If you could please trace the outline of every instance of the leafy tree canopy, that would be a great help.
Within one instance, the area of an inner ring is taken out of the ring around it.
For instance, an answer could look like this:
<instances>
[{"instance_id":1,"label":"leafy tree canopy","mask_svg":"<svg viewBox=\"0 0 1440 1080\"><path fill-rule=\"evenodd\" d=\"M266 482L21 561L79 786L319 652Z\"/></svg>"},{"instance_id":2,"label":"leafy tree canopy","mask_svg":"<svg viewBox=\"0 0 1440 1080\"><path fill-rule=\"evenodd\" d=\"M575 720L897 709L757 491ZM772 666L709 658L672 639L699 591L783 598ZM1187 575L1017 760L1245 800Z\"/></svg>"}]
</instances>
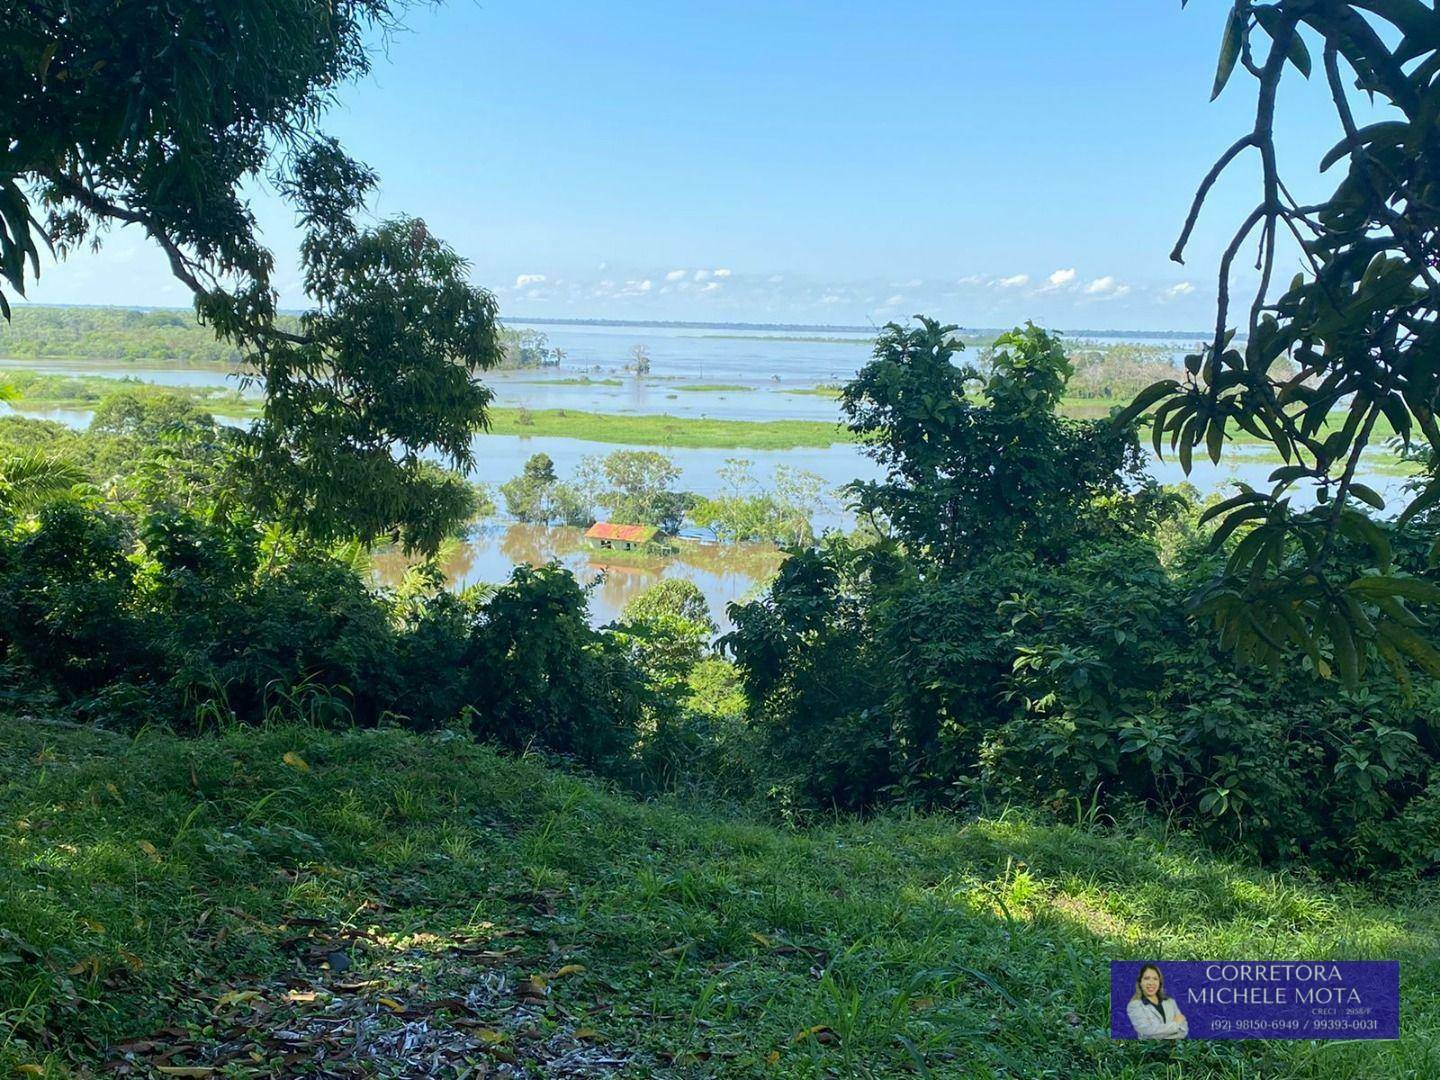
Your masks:
<instances>
[{"instance_id":1,"label":"leafy tree canopy","mask_svg":"<svg viewBox=\"0 0 1440 1080\"><path fill-rule=\"evenodd\" d=\"M998 339L989 372L953 361L963 346L952 327L922 316L916 329L888 323L877 341L874 357L843 390L842 409L869 452L886 470L885 480L849 486L861 513L885 519L908 548L946 566L985 552L1021 546L1057 554L1074 534L1078 509L1102 493L1122 491L1128 481L1140 483L1141 463L1133 433L1101 422L1071 421L1055 412L1072 369L1058 338L1030 323Z\"/></svg>"},{"instance_id":2,"label":"leafy tree canopy","mask_svg":"<svg viewBox=\"0 0 1440 1080\"><path fill-rule=\"evenodd\" d=\"M408 546L427 547L435 535L440 501L420 464L427 453L467 467L472 434L485 427L491 393L473 377L502 358L492 296L467 284L465 263L417 219L401 217L364 229L355 220L378 178L321 131L317 122L341 85L369 71L366 34L391 29L406 4L387 0L178 0L163 5L134 0L26 0L8 9L0 65L0 314L8 314L5 287L21 294L39 270L42 245L62 256L118 227L138 227L165 251L175 276L192 290L199 318L240 350L266 386L264 415L251 432L234 436L249 494L260 508L296 521L321 538L396 533ZM311 307L292 328L277 320L273 254L262 243L244 190L266 180L293 206L305 231L300 256Z\"/></svg>"},{"instance_id":3,"label":"leafy tree canopy","mask_svg":"<svg viewBox=\"0 0 1440 1080\"><path fill-rule=\"evenodd\" d=\"M1419 0L1235 0L1227 17L1212 96L1218 96L1239 69L1256 79L1254 125L1225 150L1200 185L1172 257L1179 262L1217 178L1245 154L1259 156L1262 198L1240 224L1219 266L1219 301L1213 341L1188 361L1184 379L1164 379L1140 393L1121 421L1152 409L1156 452L1168 444L1188 471L1197 446L1219 462L1229 432L1239 428L1272 443L1286 462L1270 476L1269 490L1247 490L1217 507L1216 545L1241 537L1202 605L1243 657L1272 660L1301 650L1317 668L1355 684L1372 652L1396 667L1408 661L1440 676L1440 657L1417 631L1418 617L1407 605L1440 603L1440 585L1393 572L1389 540L1370 515L1385 508L1381 496L1356 480L1357 468L1381 416L1405 439L1440 449L1440 347L1440 259L1440 12ZM1323 79L1334 107L1339 140L1319 163L1322 171L1337 169L1340 181L1328 199L1305 206L1292 197L1279 172L1274 124L1276 99L1288 70ZM1260 282L1241 320L1232 318L1231 268L1249 240L1258 243ZM1283 242L1299 246L1302 271L1275 297L1271 288ZM1358 577L1341 551L1343 538L1370 548L1371 564ZM1401 514L1401 522L1440 501L1439 478ZM1377 121L1361 127L1355 103L1372 104Z\"/></svg>"}]
</instances>

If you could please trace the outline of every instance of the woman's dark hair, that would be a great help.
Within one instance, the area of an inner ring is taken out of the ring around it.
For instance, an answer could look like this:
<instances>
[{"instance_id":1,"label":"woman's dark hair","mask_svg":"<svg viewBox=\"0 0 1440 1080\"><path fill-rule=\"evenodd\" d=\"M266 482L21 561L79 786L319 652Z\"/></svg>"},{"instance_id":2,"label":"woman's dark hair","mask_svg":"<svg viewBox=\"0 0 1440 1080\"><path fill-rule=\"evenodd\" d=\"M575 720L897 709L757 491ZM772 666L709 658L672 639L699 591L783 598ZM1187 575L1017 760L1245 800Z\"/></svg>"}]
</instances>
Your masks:
<instances>
[{"instance_id":1,"label":"woman's dark hair","mask_svg":"<svg viewBox=\"0 0 1440 1080\"><path fill-rule=\"evenodd\" d=\"M1155 998L1160 1001L1166 1000L1168 996L1164 991L1164 982L1163 975L1155 964L1146 963L1142 967L1137 975L1135 992L1131 1000L1141 999L1144 995L1140 983L1146 971L1154 971L1159 981Z\"/></svg>"}]
</instances>

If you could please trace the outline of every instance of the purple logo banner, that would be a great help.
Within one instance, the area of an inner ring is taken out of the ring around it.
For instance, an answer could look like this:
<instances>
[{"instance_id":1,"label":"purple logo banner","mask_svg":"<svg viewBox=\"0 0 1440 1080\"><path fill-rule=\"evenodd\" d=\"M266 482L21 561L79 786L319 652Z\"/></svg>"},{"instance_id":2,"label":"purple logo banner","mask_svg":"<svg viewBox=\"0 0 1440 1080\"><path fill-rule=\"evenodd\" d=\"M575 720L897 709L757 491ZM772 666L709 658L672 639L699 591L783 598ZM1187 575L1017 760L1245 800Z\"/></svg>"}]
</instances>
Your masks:
<instances>
[{"instance_id":1,"label":"purple logo banner","mask_svg":"<svg viewBox=\"0 0 1440 1080\"><path fill-rule=\"evenodd\" d=\"M1111 1034L1115 1039L1399 1039L1399 961L1111 961Z\"/></svg>"}]
</instances>

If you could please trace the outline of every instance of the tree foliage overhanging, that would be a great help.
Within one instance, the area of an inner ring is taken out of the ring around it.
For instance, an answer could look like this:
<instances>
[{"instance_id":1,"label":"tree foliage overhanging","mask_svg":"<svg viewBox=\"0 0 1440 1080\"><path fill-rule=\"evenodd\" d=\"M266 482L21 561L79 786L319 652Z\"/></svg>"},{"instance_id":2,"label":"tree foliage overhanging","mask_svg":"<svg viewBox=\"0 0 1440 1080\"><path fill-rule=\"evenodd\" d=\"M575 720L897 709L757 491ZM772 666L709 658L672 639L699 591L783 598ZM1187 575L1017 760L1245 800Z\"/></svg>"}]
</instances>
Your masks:
<instances>
[{"instance_id":1,"label":"tree foliage overhanging","mask_svg":"<svg viewBox=\"0 0 1440 1080\"><path fill-rule=\"evenodd\" d=\"M26 0L8 10L0 59L0 314L9 314L4 288L20 293L39 271L42 246L62 256L116 228L137 227L165 251L174 275L193 292L198 317L241 352L266 385L265 415L250 435L237 435L239 466L259 504L293 518L321 538L395 533L410 546L430 548L436 540L434 490L424 482L423 454L437 454L459 468L470 463L469 437L485 427L490 392L473 377L501 360L493 297L467 283L465 263L417 219L401 217L366 229L357 220L377 178L319 129L319 119L339 87L369 71L368 35L390 31L406 4L379 0L244 0L156 4L135 0ZM266 181L293 206L305 233L299 257L312 307L292 329L278 321L273 255L262 242L245 192Z\"/></svg>"},{"instance_id":2,"label":"tree foliage overhanging","mask_svg":"<svg viewBox=\"0 0 1440 1080\"><path fill-rule=\"evenodd\" d=\"M1429 444L1433 474L1440 443L1440 323L1440 12L1418 0L1274 0L1236 0L1227 17L1212 97L1242 68L1257 81L1255 124L1225 151L1202 181L1172 257L1179 262L1214 182L1235 162L1251 152L1261 161L1262 198L1238 227L1221 260L1214 340L1187 361L1185 379L1158 382L1138 396L1123 420L1153 408L1152 433L1157 454L1168 444L1188 471L1196 447L1219 462L1229 429L1240 428L1273 444L1285 460L1266 491L1247 490L1215 509L1224 519L1216 543L1242 528L1244 536L1200 604L1242 656L1268 661L1299 649L1317 666L1356 684L1372 651L1397 670L1412 664L1440 676L1440 655L1430 647L1409 604L1440 604L1440 585L1394 571L1392 547L1370 512L1385 509L1381 497L1356 479L1360 461L1382 416L1404 441ZM1304 206L1291 196L1277 165L1274 104L1288 70L1323 80L1333 105L1340 139L1319 164L1322 170L1341 168L1341 179L1328 199ZM1234 319L1230 291L1234 262L1251 240L1258 244L1259 284L1243 321ZM1303 267L1288 286L1272 297L1277 258L1291 239L1298 245ZM1402 523L1440 503L1439 474L1401 516ZM1339 553L1344 536L1368 546L1372 557L1360 573ZM1379 119L1362 127L1356 117L1358 103L1368 104Z\"/></svg>"}]
</instances>

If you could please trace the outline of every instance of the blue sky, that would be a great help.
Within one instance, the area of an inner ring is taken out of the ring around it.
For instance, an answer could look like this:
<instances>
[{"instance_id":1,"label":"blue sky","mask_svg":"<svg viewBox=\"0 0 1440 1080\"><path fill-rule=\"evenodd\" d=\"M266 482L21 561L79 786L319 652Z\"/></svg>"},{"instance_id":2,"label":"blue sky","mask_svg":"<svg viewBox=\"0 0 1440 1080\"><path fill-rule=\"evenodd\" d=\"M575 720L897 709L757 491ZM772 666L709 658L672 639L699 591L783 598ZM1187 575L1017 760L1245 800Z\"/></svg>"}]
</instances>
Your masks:
<instances>
[{"instance_id":1,"label":"blue sky","mask_svg":"<svg viewBox=\"0 0 1440 1080\"><path fill-rule=\"evenodd\" d=\"M1227 0L1092 0L920 3L575 3L558 0L458 0L409 12L406 31L387 42L370 79L345 89L326 126L383 177L374 214L416 213L472 262L474 280L494 290L506 315L870 324L923 311L972 327L1033 319L1062 328L1198 328L1213 321L1214 270L1229 233L1259 192L1253 162L1219 187L1183 268L1166 258L1197 182L1217 154L1249 126L1254 84L1240 72L1218 103L1207 103ZM185 304L188 298L141 235L113 232L103 250L46 270L31 299L57 303ZM1288 79L1281 103L1282 160L1297 196L1326 191L1314 163L1336 138L1322 86ZM303 305L293 261L297 239L288 210L262 191L254 202L278 261L283 304Z\"/></svg>"}]
</instances>

